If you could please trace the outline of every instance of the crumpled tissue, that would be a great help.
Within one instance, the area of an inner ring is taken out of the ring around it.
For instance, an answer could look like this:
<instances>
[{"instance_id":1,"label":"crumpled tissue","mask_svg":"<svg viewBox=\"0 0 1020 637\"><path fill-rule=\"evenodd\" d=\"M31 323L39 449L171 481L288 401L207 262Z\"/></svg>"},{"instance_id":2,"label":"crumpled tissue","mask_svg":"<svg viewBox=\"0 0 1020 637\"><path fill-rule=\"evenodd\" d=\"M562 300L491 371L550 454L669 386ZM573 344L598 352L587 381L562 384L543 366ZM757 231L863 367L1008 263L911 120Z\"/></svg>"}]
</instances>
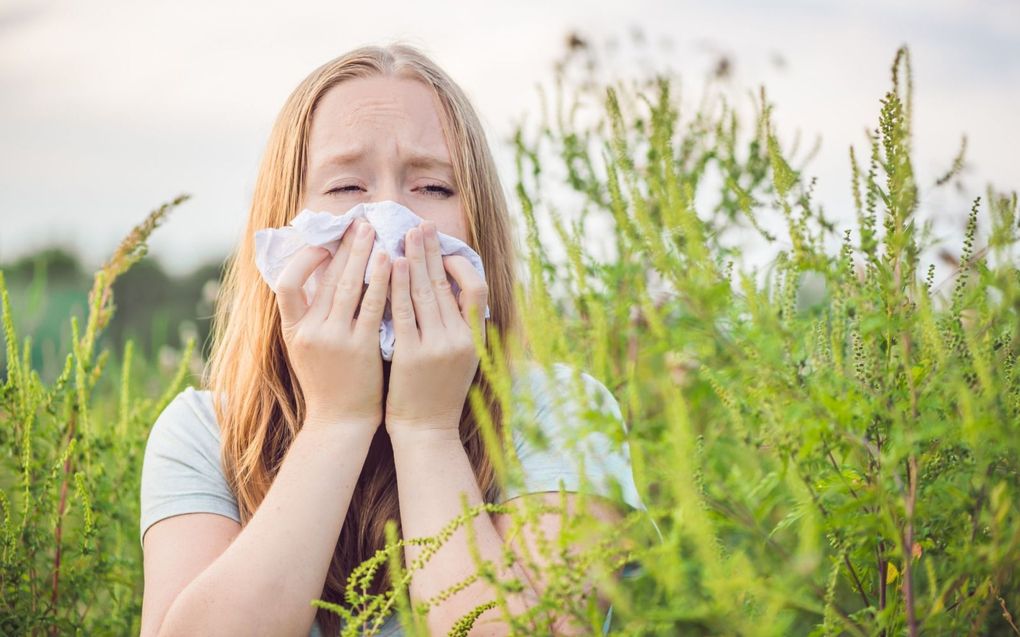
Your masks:
<instances>
[{"instance_id":1,"label":"crumpled tissue","mask_svg":"<svg viewBox=\"0 0 1020 637\"><path fill-rule=\"evenodd\" d=\"M391 260L404 255L404 238L408 230L421 224L424 219L396 201L385 200L357 204L342 215L303 209L286 227L261 229L255 233L255 259L257 268L271 289L276 293L278 278L291 258L305 246L312 245L325 248L334 256L345 232L357 218L364 218L375 229L375 239L363 282L369 283L372 270L372 260L380 249L385 251ZM459 255L467 258L484 279L484 268L480 256L468 245L456 237L437 232L441 254L446 255ZM382 359L392 361L395 340L390 301L388 297L379 330ZM308 278L303 287L308 302L315 298L320 273L328 266L331 260L327 259ZM459 293L459 287L455 280L447 274L455 296ZM484 314L486 319L491 318L488 305Z\"/></svg>"}]
</instances>

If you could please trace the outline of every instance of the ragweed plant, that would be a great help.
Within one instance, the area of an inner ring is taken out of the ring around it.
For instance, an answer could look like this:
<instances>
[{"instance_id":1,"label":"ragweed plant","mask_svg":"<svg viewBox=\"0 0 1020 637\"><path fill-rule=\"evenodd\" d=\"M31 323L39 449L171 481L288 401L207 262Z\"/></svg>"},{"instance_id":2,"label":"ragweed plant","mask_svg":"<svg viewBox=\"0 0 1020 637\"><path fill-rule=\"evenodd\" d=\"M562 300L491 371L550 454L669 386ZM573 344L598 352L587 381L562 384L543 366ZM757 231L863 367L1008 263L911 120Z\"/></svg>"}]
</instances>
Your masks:
<instances>
[{"instance_id":1,"label":"ragweed plant","mask_svg":"<svg viewBox=\"0 0 1020 637\"><path fill-rule=\"evenodd\" d=\"M869 137L866 171L851 150L851 183L857 227L839 227L811 199L813 185L784 153L763 91L753 132L743 145L733 109L696 113L687 125L681 123L669 80L661 76L642 92L612 85L604 91L604 117L583 128L562 117L532 134L518 130L518 191L528 225L528 338L542 360L567 360L606 380L623 404L639 486L664 540L642 534L632 538L645 548L642 575L614 592L620 634L984 634L1013 631L1018 607L1020 388L1016 359L1020 343L1017 197L992 191L975 200L966 222L957 270L939 284L924 257L935 247L930 219L918 218L922 190L911 164L912 91L908 51L899 50L892 66L892 88L881 100L877 127ZM542 156L559 158L583 209L575 218L549 214ZM779 250L766 278L746 269L741 251L720 240L738 222ZM608 228L609 257L596 260L585 247L592 227ZM947 183L962 166L962 154L931 187ZM802 287L809 276L825 284L813 300ZM696 194L715 185L706 210L698 210ZM549 258L554 244L565 257L559 264ZM771 214L783 224L767 227L759 221ZM542 236L541 223L554 227L554 237ZM989 229L982 240L977 231L981 218ZM577 101L556 112L575 112Z\"/></svg>"},{"instance_id":2,"label":"ragweed plant","mask_svg":"<svg viewBox=\"0 0 1020 637\"><path fill-rule=\"evenodd\" d=\"M31 366L32 338L19 343L4 276L0 270L0 302L5 350L5 378L0 388L0 525L0 633L7 635L137 635L141 606L141 554L137 544L139 474L146 437L155 418L185 383L193 342L189 344L175 375L167 382L161 378L156 396L146 396L134 385L145 376L139 372L132 341L128 341L119 359L111 362L110 350L97 345L115 309L112 287L116 278L147 253L146 239L172 209L186 199L183 195L155 210L125 238L109 261L95 274L83 330L76 316L70 317L71 349L57 378L46 383Z\"/></svg>"}]
</instances>

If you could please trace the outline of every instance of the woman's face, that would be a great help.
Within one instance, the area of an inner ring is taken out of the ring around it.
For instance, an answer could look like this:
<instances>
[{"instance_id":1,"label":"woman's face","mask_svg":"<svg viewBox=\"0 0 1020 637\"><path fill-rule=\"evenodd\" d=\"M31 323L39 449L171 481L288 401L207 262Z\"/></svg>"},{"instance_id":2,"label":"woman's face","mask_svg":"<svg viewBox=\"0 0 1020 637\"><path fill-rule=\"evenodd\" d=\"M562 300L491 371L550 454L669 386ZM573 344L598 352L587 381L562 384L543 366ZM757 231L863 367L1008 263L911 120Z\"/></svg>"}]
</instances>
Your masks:
<instances>
[{"instance_id":1,"label":"woman's face","mask_svg":"<svg viewBox=\"0 0 1020 637\"><path fill-rule=\"evenodd\" d=\"M328 90L321 98L313 115L308 143L308 166L303 207L342 215L357 203L390 200L400 203L424 219L435 221L438 231L467 241L465 218L459 194L455 191L452 164L443 134L437 101L428 87L415 80L391 77L372 77L347 80Z\"/></svg>"}]
</instances>

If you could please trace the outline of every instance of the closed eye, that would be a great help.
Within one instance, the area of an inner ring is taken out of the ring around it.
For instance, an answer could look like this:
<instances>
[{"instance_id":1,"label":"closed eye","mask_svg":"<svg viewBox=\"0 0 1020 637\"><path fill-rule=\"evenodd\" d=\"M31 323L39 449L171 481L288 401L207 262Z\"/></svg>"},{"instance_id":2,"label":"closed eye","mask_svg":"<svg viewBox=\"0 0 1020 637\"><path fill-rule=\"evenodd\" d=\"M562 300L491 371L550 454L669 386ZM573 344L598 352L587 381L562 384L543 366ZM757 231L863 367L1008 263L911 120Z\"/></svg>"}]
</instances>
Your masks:
<instances>
[{"instance_id":1,"label":"closed eye","mask_svg":"<svg viewBox=\"0 0 1020 637\"><path fill-rule=\"evenodd\" d=\"M438 185L427 185L422 188L431 194L429 195L432 196L442 198L447 198L453 195L453 191L448 188Z\"/></svg>"},{"instance_id":2,"label":"closed eye","mask_svg":"<svg viewBox=\"0 0 1020 637\"><path fill-rule=\"evenodd\" d=\"M354 185L345 186L334 188L326 192L326 194L331 194L337 192L349 192L348 188L349 189L354 188L360 188L360 186Z\"/></svg>"},{"instance_id":3,"label":"closed eye","mask_svg":"<svg viewBox=\"0 0 1020 637\"><path fill-rule=\"evenodd\" d=\"M448 198L454 195L454 191L441 185L431 184L422 187L418 190L424 190L429 196L439 198ZM346 185L331 189L325 193L328 194L350 192L354 189L363 190L359 185Z\"/></svg>"}]
</instances>

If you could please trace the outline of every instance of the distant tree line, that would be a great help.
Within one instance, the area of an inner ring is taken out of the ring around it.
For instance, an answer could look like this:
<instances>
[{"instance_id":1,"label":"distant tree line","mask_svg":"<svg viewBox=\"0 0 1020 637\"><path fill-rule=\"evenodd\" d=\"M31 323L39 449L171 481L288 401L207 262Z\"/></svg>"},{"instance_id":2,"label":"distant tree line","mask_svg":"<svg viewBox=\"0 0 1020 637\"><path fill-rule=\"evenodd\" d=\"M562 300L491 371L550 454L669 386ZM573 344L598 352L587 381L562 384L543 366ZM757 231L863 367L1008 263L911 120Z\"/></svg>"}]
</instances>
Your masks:
<instances>
[{"instance_id":1,"label":"distant tree line","mask_svg":"<svg viewBox=\"0 0 1020 637\"><path fill-rule=\"evenodd\" d=\"M117 309L101 339L114 355L122 351L124 342L129 338L135 339L135 352L151 360L160 355L160 350L166 346L179 350L189 336L194 335L202 356L206 358L213 305L223 262L212 262L201 265L185 276L175 277L168 274L157 259L146 256L117 279L113 287ZM19 320L19 334L33 338L32 358L45 377L57 373L63 361L56 358L56 352L65 351L70 339L69 315L77 315L80 321L87 313L87 296L94 274L86 270L77 254L63 247L45 248L0 265L9 285L13 313ZM0 369L6 369L6 364L0 351Z\"/></svg>"}]
</instances>

